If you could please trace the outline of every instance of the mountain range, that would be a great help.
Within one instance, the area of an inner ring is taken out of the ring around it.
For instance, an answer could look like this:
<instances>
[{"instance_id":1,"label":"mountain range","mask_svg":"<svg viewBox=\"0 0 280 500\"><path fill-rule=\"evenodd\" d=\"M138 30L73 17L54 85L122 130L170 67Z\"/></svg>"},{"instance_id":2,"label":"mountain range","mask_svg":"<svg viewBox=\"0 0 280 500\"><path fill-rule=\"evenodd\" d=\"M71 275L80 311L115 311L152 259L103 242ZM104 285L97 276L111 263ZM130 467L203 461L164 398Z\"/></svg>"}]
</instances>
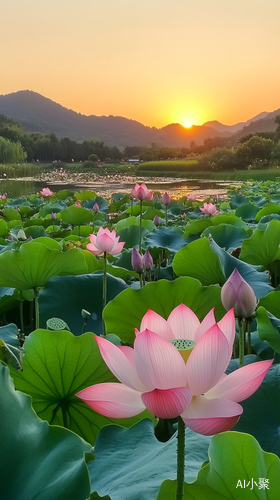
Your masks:
<instances>
[{"instance_id":1,"label":"mountain range","mask_svg":"<svg viewBox=\"0 0 280 500\"><path fill-rule=\"evenodd\" d=\"M109 116L83 115L65 107L33 91L27 90L21 90L16 92L0 96L0 113L21 123L26 132L54 133L58 138L67 137L76 141L82 141L86 139L93 139L103 141L106 145L121 148L128 146L149 146L154 142L157 146L176 147L188 147L193 140L198 145L208 138L221 137L228 138L234 144L240 137L252 133L276 130L275 117L280 113L280 109L270 112L263 112L246 121L229 126L216 121L209 121L200 126L184 127L177 123L160 128L145 126L137 121L117 116Z\"/></svg>"}]
</instances>

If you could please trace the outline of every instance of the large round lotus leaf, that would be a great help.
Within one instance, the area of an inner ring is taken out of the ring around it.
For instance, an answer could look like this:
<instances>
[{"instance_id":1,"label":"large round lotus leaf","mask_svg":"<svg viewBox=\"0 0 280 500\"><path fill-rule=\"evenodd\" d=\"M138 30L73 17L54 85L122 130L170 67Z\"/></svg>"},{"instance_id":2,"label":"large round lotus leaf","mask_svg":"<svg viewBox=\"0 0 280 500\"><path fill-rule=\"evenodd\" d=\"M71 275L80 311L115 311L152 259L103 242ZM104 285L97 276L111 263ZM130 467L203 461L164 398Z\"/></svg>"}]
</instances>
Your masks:
<instances>
[{"instance_id":1,"label":"large round lotus leaf","mask_svg":"<svg viewBox=\"0 0 280 500\"><path fill-rule=\"evenodd\" d=\"M273 203L269 203L257 213L255 219L258 222L263 217L270 214L276 214L280 213L280 205L278 205Z\"/></svg>"},{"instance_id":2,"label":"large round lotus leaf","mask_svg":"<svg viewBox=\"0 0 280 500\"><path fill-rule=\"evenodd\" d=\"M99 212L106 214L107 212L109 203L108 202L105 198L97 196L98 197L94 197L94 198L84 202L83 204L84 208L88 209L92 209L96 202L97 203L99 207Z\"/></svg>"},{"instance_id":3,"label":"large round lotus leaf","mask_svg":"<svg viewBox=\"0 0 280 500\"><path fill-rule=\"evenodd\" d=\"M0 327L0 339L1 339L6 343L12 346L17 347L20 345L19 340L17 336L19 332L17 327L15 324L11 323L10 324Z\"/></svg>"},{"instance_id":4,"label":"large round lotus leaf","mask_svg":"<svg viewBox=\"0 0 280 500\"><path fill-rule=\"evenodd\" d=\"M79 201L83 201L90 200L96 197L98 195L93 191L86 190L82 190L80 191L75 193L74 195L75 199Z\"/></svg>"},{"instance_id":5,"label":"large round lotus leaf","mask_svg":"<svg viewBox=\"0 0 280 500\"><path fill-rule=\"evenodd\" d=\"M27 337L25 344L25 354L22 359L23 367L22 371L11 370L11 374L14 380L15 388L32 396L32 404L38 416L43 420L47 420L50 424L62 426L71 430L93 445L100 428L112 422L128 427L151 414L146 411L136 417L125 419L110 419L95 412L85 403L75 395L81 390L92 385L116 380L101 357L100 351L92 333L86 333L79 337L75 337L72 333L65 331L36 330Z\"/></svg>"},{"instance_id":6,"label":"large round lotus leaf","mask_svg":"<svg viewBox=\"0 0 280 500\"><path fill-rule=\"evenodd\" d=\"M20 296L20 292L14 288L0 287L0 315L4 314L8 311L19 305Z\"/></svg>"},{"instance_id":7,"label":"large round lotus leaf","mask_svg":"<svg viewBox=\"0 0 280 500\"><path fill-rule=\"evenodd\" d=\"M155 216L156 215L157 215L161 218L165 219L165 214L163 211L153 208L154 207L149 207L143 214L143 219L153 220Z\"/></svg>"},{"instance_id":8,"label":"large round lotus leaf","mask_svg":"<svg viewBox=\"0 0 280 500\"><path fill-rule=\"evenodd\" d=\"M72 197L74 194L75 193L71 191L66 189L65 189L58 191L56 194L56 198L57 198L64 201L65 200L67 199L65 198Z\"/></svg>"},{"instance_id":9,"label":"large round lotus leaf","mask_svg":"<svg viewBox=\"0 0 280 500\"><path fill-rule=\"evenodd\" d=\"M206 238L202 238L192 242L177 252L174 258L173 265L175 273L179 276L190 276L199 280L205 286L217 283L221 285L226 281L222 270L220 261L218 256L210 246L210 241Z\"/></svg>"},{"instance_id":10,"label":"large round lotus leaf","mask_svg":"<svg viewBox=\"0 0 280 500\"><path fill-rule=\"evenodd\" d=\"M0 219L0 237L6 237L8 235L9 231L6 223L4 219Z\"/></svg>"},{"instance_id":11,"label":"large round lotus leaf","mask_svg":"<svg viewBox=\"0 0 280 500\"><path fill-rule=\"evenodd\" d=\"M44 227L40 226L31 226L26 228L25 229L25 233L27 238L30 238L35 239L41 237L46 236L46 232Z\"/></svg>"},{"instance_id":12,"label":"large round lotus leaf","mask_svg":"<svg viewBox=\"0 0 280 500\"><path fill-rule=\"evenodd\" d=\"M135 217L134 216L118 221L115 228L117 233L121 230L122 230L131 226L138 226L138 230L139 232L140 218ZM154 229L155 227L154 223L152 221L148 220L142 219L142 228L144 228L150 231Z\"/></svg>"},{"instance_id":13,"label":"large round lotus leaf","mask_svg":"<svg viewBox=\"0 0 280 500\"><path fill-rule=\"evenodd\" d=\"M278 330L272 323L272 321L280 323L280 321L274 316L267 312L265 308L260 305L257 310L257 328L258 334L261 340L268 342L273 348L276 352L280 353L280 335ZM278 307L278 316L280 311ZM274 292L279 293L280 292Z\"/></svg>"},{"instance_id":14,"label":"large round lotus leaf","mask_svg":"<svg viewBox=\"0 0 280 500\"><path fill-rule=\"evenodd\" d=\"M30 205L29 201L25 198L13 198L6 203L6 207L12 207L16 208L20 206L30 206Z\"/></svg>"},{"instance_id":15,"label":"large round lotus leaf","mask_svg":"<svg viewBox=\"0 0 280 500\"><path fill-rule=\"evenodd\" d=\"M233 226L242 228L246 230L247 228L245 222L241 219L235 216L226 214L221 214L216 216L200 219L192 222L187 226L183 235L183 238L188 238L194 235L200 235L204 230L210 226L218 226L221 224L229 224Z\"/></svg>"},{"instance_id":16,"label":"large round lotus leaf","mask_svg":"<svg viewBox=\"0 0 280 500\"><path fill-rule=\"evenodd\" d=\"M51 276L59 276L83 274L87 272L87 265L83 253L79 250L74 248L64 253L61 250L51 249L35 240L22 245L19 250L8 250L0 255L0 286L17 288L19 290L29 289L37 287L43 287Z\"/></svg>"},{"instance_id":17,"label":"large round lotus leaf","mask_svg":"<svg viewBox=\"0 0 280 500\"><path fill-rule=\"evenodd\" d=\"M42 226L46 228L47 227L50 225L50 219L36 218L34 219L29 219L25 221L24 222L24 228L32 226Z\"/></svg>"},{"instance_id":18,"label":"large round lotus leaf","mask_svg":"<svg viewBox=\"0 0 280 500\"><path fill-rule=\"evenodd\" d=\"M248 199L246 196L237 194L231 197L230 201L230 205L232 209L237 209L238 207L246 205L248 203Z\"/></svg>"},{"instance_id":19,"label":"large round lotus leaf","mask_svg":"<svg viewBox=\"0 0 280 500\"><path fill-rule=\"evenodd\" d=\"M218 226L213 226L209 227L202 233L201 237L207 237L210 235L219 246L225 249L230 252L241 245L244 239L246 239L249 237L247 232L244 228L238 227L233 226L229 224L221 224Z\"/></svg>"},{"instance_id":20,"label":"large round lotus leaf","mask_svg":"<svg viewBox=\"0 0 280 500\"><path fill-rule=\"evenodd\" d=\"M140 289L136 290L129 288L121 293L104 308L104 317L107 329L107 333L115 333L124 343L132 343L135 337L134 328L139 328L142 318L149 308L156 312L166 319L174 308L180 304L183 303L192 309L201 321L209 311L214 307L217 320L221 318L225 313L220 296L221 289L217 286L203 287L200 282L192 278L182 277L174 281L160 280L156 282L150 282Z\"/></svg>"},{"instance_id":21,"label":"large round lotus leaf","mask_svg":"<svg viewBox=\"0 0 280 500\"><path fill-rule=\"evenodd\" d=\"M81 225L83 226L76 227L72 230L70 234L77 235L84 237L88 237L90 233L91 234L94 233L93 227L91 226L85 225Z\"/></svg>"},{"instance_id":22,"label":"large round lotus leaf","mask_svg":"<svg viewBox=\"0 0 280 500\"><path fill-rule=\"evenodd\" d=\"M54 213L56 214L61 212L61 211L65 209L65 203L61 201L57 201L59 202L51 203L47 203L40 209L39 213L39 217L45 218L48 214Z\"/></svg>"},{"instance_id":23,"label":"large round lotus leaf","mask_svg":"<svg viewBox=\"0 0 280 500\"><path fill-rule=\"evenodd\" d=\"M240 259L248 263L255 265L260 265L267 269L270 264L275 260L280 259L280 252L279 248L280 244L280 221L273 219L267 226L265 230L256 229L248 240L244 240L241 248Z\"/></svg>"},{"instance_id":24,"label":"large round lotus leaf","mask_svg":"<svg viewBox=\"0 0 280 500\"><path fill-rule=\"evenodd\" d=\"M239 500L243 499L250 500L277 500L279 496L280 461L277 456L263 451L257 441L250 435L237 432L226 432L215 435L212 439L209 449L209 463L201 468L196 481L191 484L185 484L183 500ZM166 480L161 486L157 500L164 500L175 499L176 491L176 481ZM260 486L266 482L268 488Z\"/></svg>"},{"instance_id":25,"label":"large round lotus leaf","mask_svg":"<svg viewBox=\"0 0 280 500\"><path fill-rule=\"evenodd\" d=\"M186 245L185 239L182 239L183 232L180 228L176 227L163 227L152 230L147 236L144 241L145 247L158 247L165 248L173 252L177 251Z\"/></svg>"},{"instance_id":26,"label":"large round lotus leaf","mask_svg":"<svg viewBox=\"0 0 280 500\"><path fill-rule=\"evenodd\" d=\"M124 429L119 426L111 425L101 430L97 438L94 449L95 459L88 464L91 480L92 490L98 492L101 497L107 494L114 500L140 500L155 499L161 483L166 478L175 479L177 470L177 439L175 434L166 442L161 442L156 439L152 422L145 419L129 429ZM186 438L185 479L190 482L195 480L202 464L208 457L207 452L211 437L200 435L186 428Z\"/></svg>"},{"instance_id":27,"label":"large round lotus leaf","mask_svg":"<svg viewBox=\"0 0 280 500\"><path fill-rule=\"evenodd\" d=\"M71 206L62 211L60 215L61 215L61 220L62 220L73 226L79 225L86 224L93 221L93 213L85 208L81 207L73 206Z\"/></svg>"},{"instance_id":28,"label":"large round lotus leaf","mask_svg":"<svg viewBox=\"0 0 280 500\"><path fill-rule=\"evenodd\" d=\"M247 203L246 205L242 205L241 207L237 208L236 212L236 216L243 218L241 219L250 220L254 220L257 213L258 213L259 209L260 208L251 203Z\"/></svg>"},{"instance_id":29,"label":"large round lotus leaf","mask_svg":"<svg viewBox=\"0 0 280 500\"><path fill-rule=\"evenodd\" d=\"M21 218L20 214L16 208L8 207L10 208L4 208L2 211L4 215L7 220L7 221L16 220L21 220Z\"/></svg>"},{"instance_id":30,"label":"large round lotus leaf","mask_svg":"<svg viewBox=\"0 0 280 500\"><path fill-rule=\"evenodd\" d=\"M265 297L260 300L259 305L259 306L263 306L265 309L278 318L280 318L280 310L279 306L280 302L280 292L279 290L277 291L272 291Z\"/></svg>"},{"instance_id":31,"label":"large round lotus leaf","mask_svg":"<svg viewBox=\"0 0 280 500\"><path fill-rule=\"evenodd\" d=\"M280 405L279 401L280 389L280 365L276 364L271 367L262 384L254 394L240 403L243 408L243 413L239 421L235 427L235 430L252 434L259 442L262 447L265 451L275 453L280 457L280 437L279 433L280 423ZM278 481L278 488L280 483Z\"/></svg>"},{"instance_id":32,"label":"large round lotus leaf","mask_svg":"<svg viewBox=\"0 0 280 500\"><path fill-rule=\"evenodd\" d=\"M125 242L124 248L128 249L131 248L135 247L139 248L139 232L140 234L139 225L130 225L124 229L119 230L118 229L117 236L119 236L119 241L121 242ZM142 226L141 229L141 237L142 241L145 236L149 233L149 230ZM148 222L152 222L150 221L145 221Z\"/></svg>"},{"instance_id":33,"label":"large round lotus leaf","mask_svg":"<svg viewBox=\"0 0 280 500\"><path fill-rule=\"evenodd\" d=\"M0 430L1 452L0 464L1 476L1 500L29 500L33 499L40 500L60 500L65 497L69 500L84 500L90 495L90 485L87 467L83 455L91 451L90 445L73 433L65 429L55 426L51 426L46 422L39 419L34 412L31 406L31 398L14 389L8 368L0 363L0 377L1 381L0 402L0 411L1 423Z\"/></svg>"},{"instance_id":34,"label":"large round lotus leaf","mask_svg":"<svg viewBox=\"0 0 280 500\"><path fill-rule=\"evenodd\" d=\"M44 289L40 293L39 306L40 304L40 326L45 328L47 320L53 317L58 317L65 321L69 326L74 335L81 335L83 330L84 320L81 314L82 309L89 311L91 315L87 323L86 331L92 331L97 334L102 334L102 310L103 306L102 302L103 290L103 273L99 274L86 274L79 276L54 277L49 280ZM109 302L128 287L123 280L107 275L107 301Z\"/></svg>"}]
</instances>

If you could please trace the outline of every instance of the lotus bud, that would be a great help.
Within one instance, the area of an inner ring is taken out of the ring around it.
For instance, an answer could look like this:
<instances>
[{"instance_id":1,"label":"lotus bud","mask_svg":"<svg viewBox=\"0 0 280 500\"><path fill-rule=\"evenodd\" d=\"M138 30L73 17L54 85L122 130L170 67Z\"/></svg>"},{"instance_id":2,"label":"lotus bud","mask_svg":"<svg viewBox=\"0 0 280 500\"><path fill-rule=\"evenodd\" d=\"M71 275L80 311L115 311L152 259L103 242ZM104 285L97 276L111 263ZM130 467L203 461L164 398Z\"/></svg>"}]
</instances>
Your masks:
<instances>
[{"instance_id":1,"label":"lotus bud","mask_svg":"<svg viewBox=\"0 0 280 500\"><path fill-rule=\"evenodd\" d=\"M161 198L161 203L167 206L169 205L171 200L170 199L169 195L165 192L165 193Z\"/></svg>"},{"instance_id":2,"label":"lotus bud","mask_svg":"<svg viewBox=\"0 0 280 500\"><path fill-rule=\"evenodd\" d=\"M132 267L134 270L135 271L139 273L139 274L143 272L144 265L143 264L143 259L141 255L136 248L133 248L132 253L131 261L132 265Z\"/></svg>"},{"instance_id":3,"label":"lotus bud","mask_svg":"<svg viewBox=\"0 0 280 500\"><path fill-rule=\"evenodd\" d=\"M223 286L221 292L221 300L224 307L227 311L234 307L236 317L249 318L254 312L257 304L257 300L254 292L252 288L242 277L236 268Z\"/></svg>"},{"instance_id":4,"label":"lotus bud","mask_svg":"<svg viewBox=\"0 0 280 500\"><path fill-rule=\"evenodd\" d=\"M91 316L91 313L84 309L82 309L81 314L83 318L88 320Z\"/></svg>"},{"instance_id":5,"label":"lotus bud","mask_svg":"<svg viewBox=\"0 0 280 500\"><path fill-rule=\"evenodd\" d=\"M152 268L153 264L153 259L149 251L147 249L143 257L143 264L146 271L148 271Z\"/></svg>"},{"instance_id":6,"label":"lotus bud","mask_svg":"<svg viewBox=\"0 0 280 500\"><path fill-rule=\"evenodd\" d=\"M156 226L159 226L160 224L160 218L157 213L154 217L153 221Z\"/></svg>"},{"instance_id":7,"label":"lotus bud","mask_svg":"<svg viewBox=\"0 0 280 500\"><path fill-rule=\"evenodd\" d=\"M186 219L186 213L185 212L181 215L182 219Z\"/></svg>"},{"instance_id":8,"label":"lotus bud","mask_svg":"<svg viewBox=\"0 0 280 500\"><path fill-rule=\"evenodd\" d=\"M76 201L75 206L80 207L81 207L81 205L79 201Z\"/></svg>"},{"instance_id":9,"label":"lotus bud","mask_svg":"<svg viewBox=\"0 0 280 500\"><path fill-rule=\"evenodd\" d=\"M97 202L93 205L93 210L96 214L99 210L99 206Z\"/></svg>"},{"instance_id":10,"label":"lotus bud","mask_svg":"<svg viewBox=\"0 0 280 500\"><path fill-rule=\"evenodd\" d=\"M50 216L52 220L55 220L56 216L55 213L51 212Z\"/></svg>"}]
</instances>

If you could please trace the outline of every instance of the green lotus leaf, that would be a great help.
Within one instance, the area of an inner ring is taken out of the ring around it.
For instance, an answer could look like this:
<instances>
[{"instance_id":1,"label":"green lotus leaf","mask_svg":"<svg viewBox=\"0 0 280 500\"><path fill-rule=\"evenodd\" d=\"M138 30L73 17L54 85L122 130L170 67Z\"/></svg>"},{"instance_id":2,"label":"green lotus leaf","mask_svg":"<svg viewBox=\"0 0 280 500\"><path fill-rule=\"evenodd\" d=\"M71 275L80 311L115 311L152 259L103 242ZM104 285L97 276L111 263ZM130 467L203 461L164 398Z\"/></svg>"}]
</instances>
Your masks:
<instances>
[{"instance_id":1,"label":"green lotus leaf","mask_svg":"<svg viewBox=\"0 0 280 500\"><path fill-rule=\"evenodd\" d=\"M139 329L142 318L148 309L155 311L166 319L174 308L180 304L183 303L192 309L201 321L213 306L215 309L216 319L219 319L226 313L221 303L220 292L220 287L216 286L203 287L200 282L192 278L182 277L173 281L169 281L162 279L156 282L150 282L140 289L136 290L129 288L123 291L107 304L103 314L106 325L107 333L114 333L121 338L123 342L132 344L135 338L134 327Z\"/></svg>"},{"instance_id":2,"label":"green lotus leaf","mask_svg":"<svg viewBox=\"0 0 280 500\"><path fill-rule=\"evenodd\" d=\"M128 249L131 248L135 247L139 248L139 225L130 225L127 227L123 229L119 230L118 229L117 236L119 236L119 241L121 242L125 242L124 248ZM141 229L141 235L142 241L145 236L149 233L149 230L142 226ZM150 221L144 221L147 222L152 222Z\"/></svg>"},{"instance_id":3,"label":"green lotus leaf","mask_svg":"<svg viewBox=\"0 0 280 500\"><path fill-rule=\"evenodd\" d=\"M1 500L21 499L58 500L65 498L69 500L85 500L90 495L90 485L87 468L83 455L91 451L90 445L73 433L60 427L52 426L38 418L31 407L31 397L14 390L8 368L0 363L0 377L1 381L0 404L1 425L0 430L1 452L0 464L1 474Z\"/></svg>"},{"instance_id":4,"label":"green lotus leaf","mask_svg":"<svg viewBox=\"0 0 280 500\"><path fill-rule=\"evenodd\" d=\"M210 459L209 463L201 468L196 481L192 484L185 484L184 493L184 500L224 500L228 499L235 500L239 500L243 498L247 500L276 500L279 495L279 486L280 464L279 458L275 455L263 451L257 441L250 435L237 432L224 432L213 437L209 448L209 455ZM165 480L162 485L156 500L168 500L175 499L176 493L176 481ZM267 480L268 489L260 486L262 481L265 485L264 480Z\"/></svg>"},{"instance_id":5,"label":"green lotus leaf","mask_svg":"<svg viewBox=\"0 0 280 500\"><path fill-rule=\"evenodd\" d=\"M2 211L4 215L7 220L7 221L16 220L21 220L21 217L17 209L15 208L10 207L8 208L4 208Z\"/></svg>"},{"instance_id":6,"label":"green lotus leaf","mask_svg":"<svg viewBox=\"0 0 280 500\"><path fill-rule=\"evenodd\" d=\"M233 226L229 224L221 224L218 226L212 226L207 228L201 235L202 238L210 235L219 246L225 249L230 252L241 245L244 239L246 239L249 237L248 233L244 228L238 227Z\"/></svg>"},{"instance_id":7,"label":"green lotus leaf","mask_svg":"<svg viewBox=\"0 0 280 500\"><path fill-rule=\"evenodd\" d=\"M76 206L72 206L67 208L60 213L61 217L61 221L62 220L73 226L81 225L86 224L93 221L93 213L85 208Z\"/></svg>"},{"instance_id":8,"label":"green lotus leaf","mask_svg":"<svg viewBox=\"0 0 280 500\"><path fill-rule=\"evenodd\" d=\"M97 491L100 496L108 495L114 500L144 500L156 498L161 482L168 477L172 479L176 477L177 464L176 459L177 440L175 434L166 442L159 442L155 436L152 422L148 420L143 420L129 429L124 429L119 426L111 425L101 430L96 440L94 450L96 459L88 464L91 480L92 490ZM186 457L185 470L186 480L191 481L195 480L202 464L208 458L207 454L210 438L198 434L186 428Z\"/></svg>"},{"instance_id":9,"label":"green lotus leaf","mask_svg":"<svg viewBox=\"0 0 280 500\"><path fill-rule=\"evenodd\" d=\"M237 194L231 197L230 201L230 205L232 209L237 209L238 207L246 205L248 203L248 199L246 196Z\"/></svg>"},{"instance_id":10,"label":"green lotus leaf","mask_svg":"<svg viewBox=\"0 0 280 500\"><path fill-rule=\"evenodd\" d=\"M40 309L40 326L45 328L47 320L53 317L59 317L68 324L72 333L76 335L81 335L84 325L84 320L81 314L82 309L89 311L91 316L88 320L86 327L86 331L92 331L97 334L102 334L102 314L103 306L102 302L103 286L103 272L100 274L86 274L79 276L68 276L62 277L56 276L50 279L43 290L40 293L39 305ZM128 287L123 280L107 275L107 301L109 302Z\"/></svg>"},{"instance_id":11,"label":"green lotus leaf","mask_svg":"<svg viewBox=\"0 0 280 500\"><path fill-rule=\"evenodd\" d=\"M266 230L255 229L252 235L249 239L243 241L240 255L240 259L248 263L255 265L261 265L266 270L274 260L280 259L280 253L279 249L280 241L280 221L276 220L272 220L267 226Z\"/></svg>"},{"instance_id":12,"label":"green lotus leaf","mask_svg":"<svg viewBox=\"0 0 280 500\"><path fill-rule=\"evenodd\" d=\"M11 323L10 324L0 327L0 339L1 339L6 343L15 347L19 347L19 341L17 336L18 334L18 328L15 324Z\"/></svg>"},{"instance_id":13,"label":"green lotus leaf","mask_svg":"<svg viewBox=\"0 0 280 500\"><path fill-rule=\"evenodd\" d=\"M280 213L280 205L273 203L269 203L269 204L260 210L259 211L256 215L255 218L256 221L259 222L261 218L267 215L272 214L276 214Z\"/></svg>"},{"instance_id":14,"label":"green lotus leaf","mask_svg":"<svg viewBox=\"0 0 280 500\"><path fill-rule=\"evenodd\" d=\"M221 224L230 224L236 227L240 227L246 230L247 228L246 223L242 219L237 217L233 215L224 214L220 214L215 216L201 219L193 222L189 224L186 228L184 233L183 238L187 238L193 235L200 235L207 227L212 226L217 226Z\"/></svg>"},{"instance_id":15,"label":"green lotus leaf","mask_svg":"<svg viewBox=\"0 0 280 500\"><path fill-rule=\"evenodd\" d=\"M54 213L57 214L64 210L65 208L65 203L62 201L57 201L59 202L51 203L47 203L40 209L39 213L39 217L45 218L48 214Z\"/></svg>"},{"instance_id":16,"label":"green lotus leaf","mask_svg":"<svg viewBox=\"0 0 280 500\"><path fill-rule=\"evenodd\" d=\"M81 201L85 201L90 200L96 197L97 195L94 191L86 190L82 190L80 191L75 193L74 196L76 200Z\"/></svg>"},{"instance_id":17,"label":"green lotus leaf","mask_svg":"<svg viewBox=\"0 0 280 500\"><path fill-rule=\"evenodd\" d=\"M165 248L171 251L171 252L175 252L180 249L186 245L186 241L182 238L183 232L180 228L176 227L161 227L153 230L148 234L144 241L145 247L152 247L150 248L156 247Z\"/></svg>"},{"instance_id":18,"label":"green lotus leaf","mask_svg":"<svg viewBox=\"0 0 280 500\"><path fill-rule=\"evenodd\" d=\"M8 235L9 231L7 224L4 219L0 219L0 237L6 237Z\"/></svg>"},{"instance_id":19,"label":"green lotus leaf","mask_svg":"<svg viewBox=\"0 0 280 500\"><path fill-rule=\"evenodd\" d=\"M254 220L256 216L256 215L259 211L259 207L251 203L246 203L248 204L243 205L236 210L236 216L246 220Z\"/></svg>"},{"instance_id":20,"label":"green lotus leaf","mask_svg":"<svg viewBox=\"0 0 280 500\"><path fill-rule=\"evenodd\" d=\"M108 200L105 199L105 198L98 196L94 197L94 198L84 202L83 205L84 208L88 209L92 209L96 202L97 203L99 207L99 209L98 213L105 214L107 213L108 209L108 204L109 206Z\"/></svg>"},{"instance_id":21,"label":"green lotus leaf","mask_svg":"<svg viewBox=\"0 0 280 500\"><path fill-rule=\"evenodd\" d=\"M128 218L118 221L115 227L117 233L122 230L127 228L131 226L138 226L138 234L139 232L140 219L136 217L133 216ZM155 226L153 222L149 220L143 220L142 218L142 228L144 228L150 231L155 228Z\"/></svg>"},{"instance_id":22,"label":"green lotus leaf","mask_svg":"<svg viewBox=\"0 0 280 500\"><path fill-rule=\"evenodd\" d=\"M88 332L78 337L67 331L36 330L29 335L25 342L25 354L22 359L23 371L10 370L15 384L16 389L32 396L32 405L36 413L42 420L46 420L51 424L65 427L73 431L88 442L93 444L100 428L110 423L118 421L121 425L127 427L150 415L147 411L135 417L121 420L110 419L95 412L85 403L80 399L76 397L76 393L89 386L99 383L117 381L114 377L103 360L93 334Z\"/></svg>"},{"instance_id":23,"label":"green lotus leaf","mask_svg":"<svg viewBox=\"0 0 280 500\"><path fill-rule=\"evenodd\" d=\"M67 198L71 198L74 194L74 192L67 189L65 189L58 191L56 194L56 198L64 201Z\"/></svg>"},{"instance_id":24,"label":"green lotus leaf","mask_svg":"<svg viewBox=\"0 0 280 500\"><path fill-rule=\"evenodd\" d=\"M31 226L24 229L27 238L37 239L37 238L41 237L46 236L46 232L44 227L40 226Z\"/></svg>"},{"instance_id":25,"label":"green lotus leaf","mask_svg":"<svg viewBox=\"0 0 280 500\"><path fill-rule=\"evenodd\" d=\"M48 248L45 244L39 243L35 240L24 244L17 250L8 250L0 255L0 286L9 287L13 287L21 290L44 286L50 277L57 275L59 276L83 274L87 272L87 265L83 253L79 250L74 248L64 253L60 250Z\"/></svg>"},{"instance_id":26,"label":"green lotus leaf","mask_svg":"<svg viewBox=\"0 0 280 500\"><path fill-rule=\"evenodd\" d=\"M264 307L260 306L257 311L257 328L258 334L261 340L268 342L276 352L280 353L280 335L279 331L275 328L270 320L269 314Z\"/></svg>"},{"instance_id":27,"label":"green lotus leaf","mask_svg":"<svg viewBox=\"0 0 280 500\"><path fill-rule=\"evenodd\" d=\"M178 276L190 276L201 281L202 284L206 286L217 283L221 285L226 281L225 276L222 270L220 260L214 250L210 246L210 241L206 238L201 238L190 243L176 253L173 262L173 269Z\"/></svg>"}]
</instances>

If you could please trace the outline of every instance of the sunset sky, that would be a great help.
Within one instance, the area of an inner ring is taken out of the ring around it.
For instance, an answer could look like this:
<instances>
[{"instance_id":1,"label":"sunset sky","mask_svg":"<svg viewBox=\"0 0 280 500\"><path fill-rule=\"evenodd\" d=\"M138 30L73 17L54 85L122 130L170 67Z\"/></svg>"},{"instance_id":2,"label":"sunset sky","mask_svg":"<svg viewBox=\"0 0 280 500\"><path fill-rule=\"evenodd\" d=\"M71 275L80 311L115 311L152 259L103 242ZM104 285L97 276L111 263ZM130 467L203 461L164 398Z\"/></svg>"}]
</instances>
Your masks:
<instances>
[{"instance_id":1,"label":"sunset sky","mask_svg":"<svg viewBox=\"0 0 280 500\"><path fill-rule=\"evenodd\" d=\"M20 90L33 90L73 110L85 114L124 116L141 122L146 125L159 127L178 122L184 125L199 124L216 119L227 125L246 120L263 111L272 111L280 107L280 37L279 32L280 0L49 0L10 0L2 2L0 40L1 51L0 94L6 94Z\"/></svg>"}]
</instances>

